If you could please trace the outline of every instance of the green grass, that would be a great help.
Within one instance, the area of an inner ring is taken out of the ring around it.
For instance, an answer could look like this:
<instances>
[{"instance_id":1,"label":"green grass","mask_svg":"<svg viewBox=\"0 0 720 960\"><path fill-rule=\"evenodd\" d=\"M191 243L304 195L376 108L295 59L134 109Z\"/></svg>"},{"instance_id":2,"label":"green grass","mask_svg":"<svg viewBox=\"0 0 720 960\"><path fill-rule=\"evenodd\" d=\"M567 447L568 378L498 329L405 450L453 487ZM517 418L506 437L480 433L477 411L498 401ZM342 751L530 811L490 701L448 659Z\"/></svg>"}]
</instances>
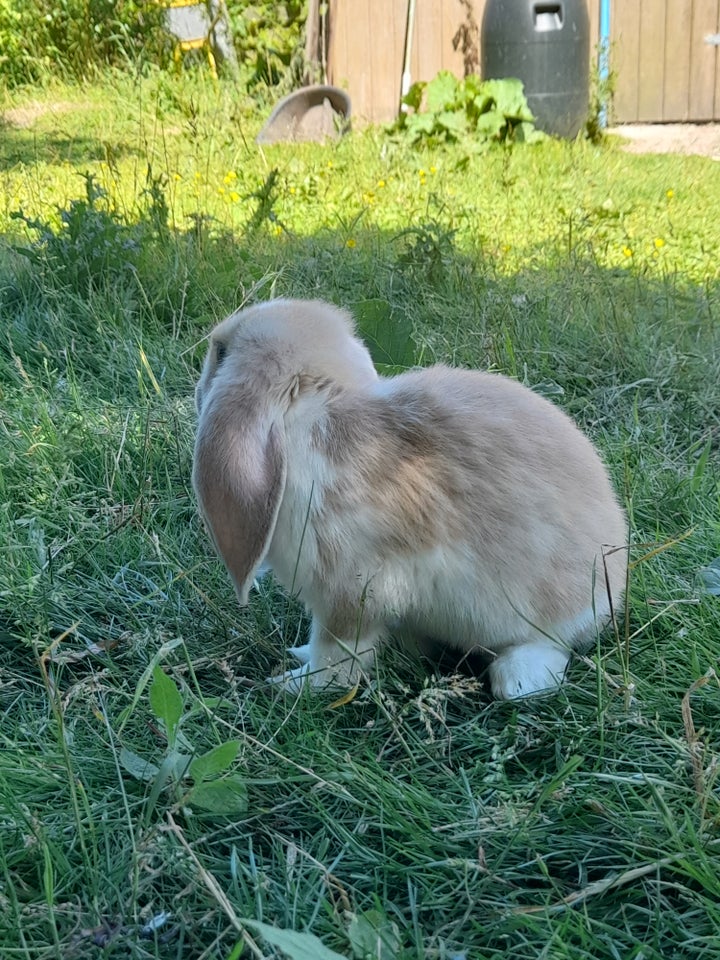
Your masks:
<instances>
[{"instance_id":1,"label":"green grass","mask_svg":"<svg viewBox=\"0 0 720 960\"><path fill-rule=\"evenodd\" d=\"M137 84L119 75L89 90L60 88L6 98L0 150L0 316L0 541L4 546L0 577L0 950L3 958L229 958L251 937L245 956L278 956L258 933L240 934L242 917L314 934L344 957L362 957L367 930L371 958L699 958L719 956L720 740L720 599L703 589L701 571L720 555L720 278L720 165L701 158L626 155L615 144L557 143L477 155L463 147L413 151L376 130L357 133L335 146L254 147L261 116L235 88L151 76ZM389 650L371 687L338 709L304 695L296 702L263 683L303 625L302 612L267 581L242 611L198 521L189 482L194 415L192 393L209 327L240 302L273 295L320 296L361 310L372 300L413 329L418 362L445 361L500 370L543 390L571 413L601 447L631 518L632 562L628 618L573 666L562 692L525 703L493 703L478 678L406 663ZM182 694L182 744L200 754L235 739L240 747L232 769L248 786L245 813L207 815L193 805L189 780L132 777L123 765L124 749L159 767L171 748L150 703L152 665L160 663ZM171 917L154 932L143 927L164 912ZM88 173L106 193L86 196Z\"/></svg>"}]
</instances>

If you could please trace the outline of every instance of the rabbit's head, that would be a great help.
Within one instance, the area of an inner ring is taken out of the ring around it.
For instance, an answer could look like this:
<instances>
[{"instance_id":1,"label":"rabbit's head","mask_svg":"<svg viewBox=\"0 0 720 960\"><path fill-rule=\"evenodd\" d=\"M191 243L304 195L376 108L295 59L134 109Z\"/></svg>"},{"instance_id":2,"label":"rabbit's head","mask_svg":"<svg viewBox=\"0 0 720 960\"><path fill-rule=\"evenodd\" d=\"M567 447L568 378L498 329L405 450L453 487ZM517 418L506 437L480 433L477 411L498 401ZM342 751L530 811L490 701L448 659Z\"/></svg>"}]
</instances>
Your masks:
<instances>
[{"instance_id":1,"label":"rabbit's head","mask_svg":"<svg viewBox=\"0 0 720 960\"><path fill-rule=\"evenodd\" d=\"M249 590L271 542L285 487L286 470L285 420L304 398L336 389L351 389L378 379L368 351L355 334L351 315L324 302L276 300L234 312L213 330L196 393L198 420L193 473L193 482L201 510L219 552L232 577L241 603L247 603Z\"/></svg>"}]
</instances>

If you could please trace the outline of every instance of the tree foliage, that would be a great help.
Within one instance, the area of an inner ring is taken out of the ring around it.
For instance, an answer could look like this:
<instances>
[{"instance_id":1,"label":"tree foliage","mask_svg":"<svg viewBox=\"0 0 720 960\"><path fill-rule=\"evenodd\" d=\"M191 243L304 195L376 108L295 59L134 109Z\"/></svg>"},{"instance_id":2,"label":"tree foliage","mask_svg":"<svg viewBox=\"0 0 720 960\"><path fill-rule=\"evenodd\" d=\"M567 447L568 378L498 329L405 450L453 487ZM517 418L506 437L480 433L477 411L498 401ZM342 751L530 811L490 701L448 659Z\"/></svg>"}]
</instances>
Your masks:
<instances>
[{"instance_id":1,"label":"tree foliage","mask_svg":"<svg viewBox=\"0 0 720 960\"><path fill-rule=\"evenodd\" d=\"M165 31L163 4L153 0L0 0L0 80L10 87L41 82L55 76L65 80L86 79L106 67L137 65L147 61L165 67L171 64L172 40ZM230 0L227 5L236 50L246 81L276 85L293 72L292 66L300 50L305 11L304 0L288 0L284 3L258 2L253 4Z\"/></svg>"}]
</instances>

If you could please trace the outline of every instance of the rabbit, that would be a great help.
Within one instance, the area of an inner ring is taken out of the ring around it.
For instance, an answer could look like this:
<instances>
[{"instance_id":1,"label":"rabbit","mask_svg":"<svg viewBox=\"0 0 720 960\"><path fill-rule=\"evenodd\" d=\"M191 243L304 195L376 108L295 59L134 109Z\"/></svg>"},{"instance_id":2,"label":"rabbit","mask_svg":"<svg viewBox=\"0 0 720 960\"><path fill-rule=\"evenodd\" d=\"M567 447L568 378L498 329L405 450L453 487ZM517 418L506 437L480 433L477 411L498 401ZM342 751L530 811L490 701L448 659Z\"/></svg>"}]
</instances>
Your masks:
<instances>
[{"instance_id":1,"label":"rabbit","mask_svg":"<svg viewBox=\"0 0 720 960\"><path fill-rule=\"evenodd\" d=\"M377 646L392 634L488 654L491 692L497 699L511 699L555 689L561 683L572 651L586 645L621 606L627 568L626 519L598 453L569 417L548 400L504 375L438 365L389 377L379 376L348 312L325 302L277 299L236 311L213 330L196 391L198 421L193 464L193 484L201 514L244 606L259 570L270 567L282 585L302 600L312 615L307 645L290 649L300 665L277 678L289 688L353 685L372 671Z\"/></svg>"}]
</instances>

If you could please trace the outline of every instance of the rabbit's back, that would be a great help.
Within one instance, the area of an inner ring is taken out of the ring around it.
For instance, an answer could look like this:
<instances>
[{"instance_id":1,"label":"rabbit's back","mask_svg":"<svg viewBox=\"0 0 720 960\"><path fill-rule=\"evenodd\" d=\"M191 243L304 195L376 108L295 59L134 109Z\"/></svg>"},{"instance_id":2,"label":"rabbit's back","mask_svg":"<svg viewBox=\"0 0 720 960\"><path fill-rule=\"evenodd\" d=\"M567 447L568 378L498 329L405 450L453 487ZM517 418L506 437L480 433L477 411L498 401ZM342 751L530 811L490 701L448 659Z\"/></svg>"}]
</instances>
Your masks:
<instances>
[{"instance_id":1,"label":"rabbit's back","mask_svg":"<svg viewBox=\"0 0 720 960\"><path fill-rule=\"evenodd\" d=\"M518 383L497 375L436 367L379 380L373 389L356 395L341 391L327 403L313 430L315 451L326 460L327 485L317 484L305 529L307 568L316 572L318 601L331 581L365 588L367 602L387 609L389 618L465 645L476 645L479 623L490 647L497 636L505 642L527 634L528 623L563 634L562 639L570 644L593 628L594 610L601 619L609 612L603 568L608 567L611 595L619 601L624 584L625 557L621 551L604 557L606 545L621 546L626 540L625 522L604 466L591 443L560 409Z\"/></svg>"}]
</instances>

